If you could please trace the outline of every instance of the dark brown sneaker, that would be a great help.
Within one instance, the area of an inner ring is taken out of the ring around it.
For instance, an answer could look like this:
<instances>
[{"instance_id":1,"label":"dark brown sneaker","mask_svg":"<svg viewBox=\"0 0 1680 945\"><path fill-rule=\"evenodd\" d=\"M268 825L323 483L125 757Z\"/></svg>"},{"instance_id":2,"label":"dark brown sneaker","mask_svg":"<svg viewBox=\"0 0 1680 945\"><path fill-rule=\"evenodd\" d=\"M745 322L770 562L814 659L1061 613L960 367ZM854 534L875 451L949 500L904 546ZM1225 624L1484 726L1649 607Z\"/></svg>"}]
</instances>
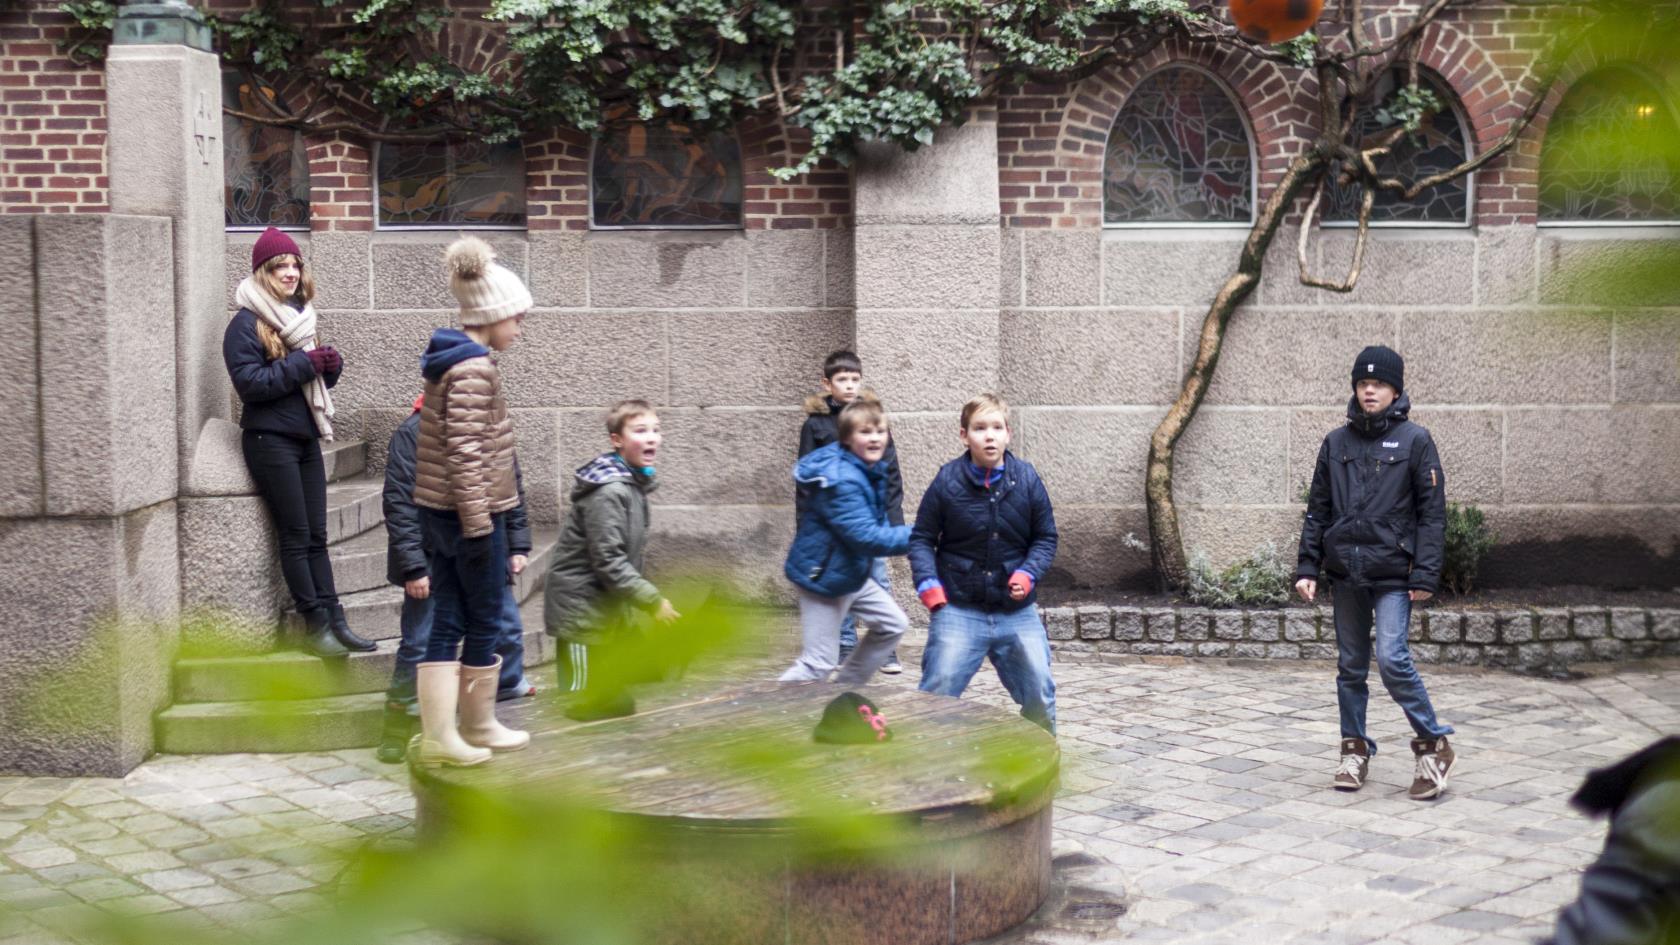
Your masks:
<instances>
[{"instance_id":1,"label":"dark brown sneaker","mask_svg":"<svg viewBox=\"0 0 1680 945\"><path fill-rule=\"evenodd\" d=\"M1415 738L1410 743L1416 759L1416 769L1413 782L1408 792L1411 799L1420 800L1437 798L1444 790L1451 770L1456 760L1456 756L1445 735L1434 738Z\"/></svg>"},{"instance_id":2,"label":"dark brown sneaker","mask_svg":"<svg viewBox=\"0 0 1680 945\"><path fill-rule=\"evenodd\" d=\"M1348 738L1341 741L1341 753L1340 762L1332 784L1335 789L1347 791L1356 791L1361 788L1368 772L1369 756L1368 748L1363 740L1358 738Z\"/></svg>"}]
</instances>

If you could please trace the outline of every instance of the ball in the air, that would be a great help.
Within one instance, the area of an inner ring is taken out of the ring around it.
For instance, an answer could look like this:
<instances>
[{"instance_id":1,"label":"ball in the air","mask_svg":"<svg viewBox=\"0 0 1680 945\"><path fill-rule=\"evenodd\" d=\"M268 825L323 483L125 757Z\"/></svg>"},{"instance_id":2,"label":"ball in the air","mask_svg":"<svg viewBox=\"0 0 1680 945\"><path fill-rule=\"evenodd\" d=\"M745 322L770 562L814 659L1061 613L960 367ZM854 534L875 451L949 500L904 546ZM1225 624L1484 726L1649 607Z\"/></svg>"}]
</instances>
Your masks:
<instances>
[{"instance_id":1,"label":"ball in the air","mask_svg":"<svg viewBox=\"0 0 1680 945\"><path fill-rule=\"evenodd\" d=\"M1310 30L1314 25L1323 9L1323 0L1231 0L1230 5L1233 21L1245 36L1257 42L1272 44L1288 41Z\"/></svg>"}]
</instances>

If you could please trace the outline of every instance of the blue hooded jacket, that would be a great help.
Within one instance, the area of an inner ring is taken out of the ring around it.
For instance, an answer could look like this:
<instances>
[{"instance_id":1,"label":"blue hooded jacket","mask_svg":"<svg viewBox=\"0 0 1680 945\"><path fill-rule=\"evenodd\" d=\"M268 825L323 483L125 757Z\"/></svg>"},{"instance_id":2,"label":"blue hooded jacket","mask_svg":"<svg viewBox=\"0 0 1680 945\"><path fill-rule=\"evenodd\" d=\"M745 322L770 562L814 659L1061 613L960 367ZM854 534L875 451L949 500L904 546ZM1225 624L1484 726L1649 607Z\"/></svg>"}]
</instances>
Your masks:
<instances>
[{"instance_id":1,"label":"blue hooded jacket","mask_svg":"<svg viewBox=\"0 0 1680 945\"><path fill-rule=\"evenodd\" d=\"M796 585L820 596L837 597L858 591L868 579L874 558L904 554L908 546L910 527L887 522L887 472L885 462L868 464L835 442L808 453L797 462L793 476L804 501L795 536L785 562L784 573Z\"/></svg>"},{"instance_id":2,"label":"blue hooded jacket","mask_svg":"<svg viewBox=\"0 0 1680 945\"><path fill-rule=\"evenodd\" d=\"M489 356L490 350L459 330L450 328L438 328L434 332L420 360L422 374L425 379L434 383L453 366L471 358Z\"/></svg>"}]
</instances>

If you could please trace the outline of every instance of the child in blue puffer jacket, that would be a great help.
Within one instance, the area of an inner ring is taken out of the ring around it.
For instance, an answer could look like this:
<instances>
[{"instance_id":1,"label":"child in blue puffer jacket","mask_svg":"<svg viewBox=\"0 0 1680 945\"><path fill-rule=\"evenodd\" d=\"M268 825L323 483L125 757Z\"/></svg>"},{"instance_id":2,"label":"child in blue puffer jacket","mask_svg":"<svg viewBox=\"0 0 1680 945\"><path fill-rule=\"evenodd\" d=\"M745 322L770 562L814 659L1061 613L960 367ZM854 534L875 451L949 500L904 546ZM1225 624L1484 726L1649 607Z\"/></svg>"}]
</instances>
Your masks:
<instances>
[{"instance_id":1,"label":"child in blue puffer jacket","mask_svg":"<svg viewBox=\"0 0 1680 945\"><path fill-rule=\"evenodd\" d=\"M794 467L794 478L802 498L800 519L783 571L798 591L803 639L802 654L780 678L784 681L825 680L838 661L840 626L848 613L871 629L839 670L834 681L852 686L867 681L892 654L909 621L890 594L871 577L874 559L907 552L910 528L888 522L887 503L888 476L883 457L889 441L887 417L879 402L864 394L839 412L838 441L805 454Z\"/></svg>"}]
</instances>

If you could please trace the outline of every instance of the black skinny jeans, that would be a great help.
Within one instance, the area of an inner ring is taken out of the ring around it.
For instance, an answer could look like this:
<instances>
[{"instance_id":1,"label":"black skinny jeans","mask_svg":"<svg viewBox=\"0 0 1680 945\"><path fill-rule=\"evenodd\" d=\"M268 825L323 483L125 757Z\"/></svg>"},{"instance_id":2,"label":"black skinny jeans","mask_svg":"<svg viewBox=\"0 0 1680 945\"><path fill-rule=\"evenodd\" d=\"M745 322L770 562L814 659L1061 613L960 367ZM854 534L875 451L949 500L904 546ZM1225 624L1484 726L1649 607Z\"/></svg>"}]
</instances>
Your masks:
<instances>
[{"instance_id":1,"label":"black skinny jeans","mask_svg":"<svg viewBox=\"0 0 1680 945\"><path fill-rule=\"evenodd\" d=\"M326 517L326 485L324 463L317 438L304 439L270 432L245 430L242 435L243 455L277 532L282 574L299 613L338 603L329 556Z\"/></svg>"}]
</instances>

